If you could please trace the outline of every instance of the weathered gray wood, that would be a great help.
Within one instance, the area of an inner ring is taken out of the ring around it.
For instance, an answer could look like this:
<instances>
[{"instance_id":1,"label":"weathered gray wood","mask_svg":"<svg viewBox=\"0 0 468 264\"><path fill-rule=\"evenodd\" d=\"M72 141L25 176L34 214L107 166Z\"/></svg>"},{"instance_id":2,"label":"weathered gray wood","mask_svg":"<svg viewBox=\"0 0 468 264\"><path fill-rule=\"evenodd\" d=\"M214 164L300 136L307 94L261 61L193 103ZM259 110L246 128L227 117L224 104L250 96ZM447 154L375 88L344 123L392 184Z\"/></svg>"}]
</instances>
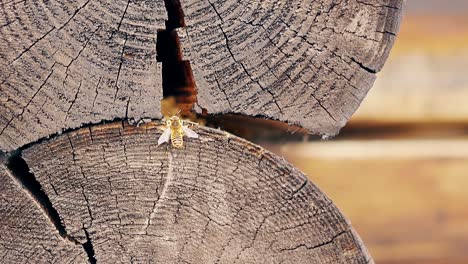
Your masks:
<instances>
[{"instance_id":1,"label":"weathered gray wood","mask_svg":"<svg viewBox=\"0 0 468 264\"><path fill-rule=\"evenodd\" d=\"M221 131L205 128L194 128L201 139L185 139L185 149L177 150L167 145L157 146L157 139L161 134L160 123L151 123L140 128L118 122L70 132L53 139L33 146L23 152L23 156L51 203L62 219L67 235L81 243L91 241L97 263L324 263L368 263L372 261L351 227L331 201L301 173L282 159L256 145ZM22 206L31 208L32 202L19 204L16 200L24 197L16 194L6 197L18 210ZM16 216L28 218L31 210L19 211ZM42 261L31 256L31 262L37 263ZM56 237L56 232L49 231L50 238ZM10 225L1 227L12 233ZM38 228L36 222L32 222L30 228ZM38 248L43 243L37 242Z\"/></svg>"},{"instance_id":2,"label":"weathered gray wood","mask_svg":"<svg viewBox=\"0 0 468 264\"><path fill-rule=\"evenodd\" d=\"M82 251L82 247L66 239L62 238L49 220L39 208L38 204L34 203L29 195L14 178L10 173L0 166L0 263L86 263L87 259L86 254Z\"/></svg>"},{"instance_id":3,"label":"weathered gray wood","mask_svg":"<svg viewBox=\"0 0 468 264\"><path fill-rule=\"evenodd\" d=\"M398 27L403 0L283 1L182 0L186 27L177 29L181 39L184 58L190 61L198 92L198 106L194 109L200 113L203 106L210 114L225 113L238 113L253 116L258 115L299 125L317 134L336 134L356 109L375 79L375 72L380 70L393 43ZM163 0L121 1L88 0L84 1L5 1L0 7L0 149L8 151L69 128L115 118L160 118L160 102L162 91L160 63L156 62L156 30L165 28L166 11Z\"/></svg>"},{"instance_id":4,"label":"weathered gray wood","mask_svg":"<svg viewBox=\"0 0 468 264\"><path fill-rule=\"evenodd\" d=\"M313 133L335 135L355 111L375 80L375 73L381 69L393 44L399 25L403 0L354 0L338 1L332 0L280 1L274 0L252 1L216 0L182 0L185 13L186 28L178 29L184 49L185 58L191 61L193 71L198 87L198 105L207 109L209 113L240 113L252 116L258 115L299 125L308 129Z\"/></svg>"},{"instance_id":5,"label":"weathered gray wood","mask_svg":"<svg viewBox=\"0 0 468 264\"><path fill-rule=\"evenodd\" d=\"M0 7L0 149L10 150L68 128L74 128L86 123L94 123L115 118L161 117L160 110L160 101L162 97L160 65L156 61L156 40L157 30L164 27L166 13L163 1L52 1L40 2L27 0L25 1L3 1Z\"/></svg>"}]
</instances>

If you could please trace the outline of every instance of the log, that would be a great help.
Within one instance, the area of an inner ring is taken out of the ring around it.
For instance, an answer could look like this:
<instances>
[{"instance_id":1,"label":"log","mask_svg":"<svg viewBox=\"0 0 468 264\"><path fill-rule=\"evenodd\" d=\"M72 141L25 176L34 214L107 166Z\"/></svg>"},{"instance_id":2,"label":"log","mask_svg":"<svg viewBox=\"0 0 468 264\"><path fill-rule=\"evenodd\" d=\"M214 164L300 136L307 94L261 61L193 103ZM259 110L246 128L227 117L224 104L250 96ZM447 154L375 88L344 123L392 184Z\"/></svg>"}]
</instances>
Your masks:
<instances>
[{"instance_id":1,"label":"log","mask_svg":"<svg viewBox=\"0 0 468 264\"><path fill-rule=\"evenodd\" d=\"M178 29L185 57L192 64L193 74L198 86L198 105L212 113L238 113L250 116L260 116L304 127L314 134L330 136L336 135L355 111L374 82L376 72L380 71L392 46L398 29L403 1L396 0L338 1L329 0L313 1L245 1L241 7L237 1L208 1L182 1L185 13L186 28Z\"/></svg>"},{"instance_id":2,"label":"log","mask_svg":"<svg viewBox=\"0 0 468 264\"><path fill-rule=\"evenodd\" d=\"M336 135L357 108L369 89L387 57L398 29L403 0L299 1L270 1L195 0L93 1L49 1L42 3L27 1L4 1L0 6L0 149L9 151L62 131L117 118L126 119L161 118L161 100L165 94L179 96L179 108L192 109L199 113L218 114L229 113L259 116L300 126L315 134Z\"/></svg>"},{"instance_id":3,"label":"log","mask_svg":"<svg viewBox=\"0 0 468 264\"><path fill-rule=\"evenodd\" d=\"M84 252L92 263L272 263L370 263L371 259L349 223L330 200L300 172L281 158L247 141L219 130L200 127L192 128L200 135L200 139L185 139L185 149L175 149L168 144L157 146L157 139L163 130L160 121L139 127L120 122L109 124L80 129L34 145L9 161L7 171L1 174L2 192L0 254L2 263L15 263L29 260L38 263L46 259L48 263L82 262ZM35 202L45 214L39 214L29 199Z\"/></svg>"},{"instance_id":4,"label":"log","mask_svg":"<svg viewBox=\"0 0 468 264\"><path fill-rule=\"evenodd\" d=\"M222 131L193 125L200 139L185 139L184 149L176 149L168 144L156 146L162 130L161 118L175 108L182 110L183 116L199 120L220 119L220 115L258 117L286 123L319 135L335 135L360 104L382 66L394 41L402 11L403 0L302 1L249 1L167 0L113 1L93 0L41 1L4 1L0 6L0 159L0 258L1 263L98 263L144 263L373 263L356 233L334 204L300 172L285 161L260 147ZM134 121L149 119L155 121L138 127Z\"/></svg>"}]
</instances>

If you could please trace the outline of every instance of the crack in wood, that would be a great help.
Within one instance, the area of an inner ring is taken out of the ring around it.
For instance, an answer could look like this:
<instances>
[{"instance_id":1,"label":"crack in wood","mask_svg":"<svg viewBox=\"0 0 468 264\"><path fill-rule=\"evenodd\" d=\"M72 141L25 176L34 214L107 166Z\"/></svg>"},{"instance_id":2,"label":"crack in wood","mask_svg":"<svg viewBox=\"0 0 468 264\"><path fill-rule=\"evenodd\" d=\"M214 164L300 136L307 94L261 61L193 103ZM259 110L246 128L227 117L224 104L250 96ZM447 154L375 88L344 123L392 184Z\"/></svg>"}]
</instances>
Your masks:
<instances>
[{"instance_id":1,"label":"crack in wood","mask_svg":"<svg viewBox=\"0 0 468 264\"><path fill-rule=\"evenodd\" d=\"M330 52L330 54L337 58L341 59L344 63L350 64L351 63L342 56L346 56L346 55L341 56L337 54L334 50L329 49L326 45L322 48L318 48L316 43L312 42L309 41L307 37L301 34L296 30L291 27L291 25L286 22L286 21L279 17L276 18L286 26L288 30L290 30L295 33L297 37L301 38L305 43L309 44L311 48L312 48L318 52L324 52L324 49L329 52ZM372 74L375 74L379 71L369 68L371 67L366 66L361 62L357 61L354 57L351 57L347 56L351 61L352 62L356 63L359 67L368 72ZM344 78L348 81L350 82L350 79L341 74L336 73L336 71L331 69L332 68L327 67L339 76ZM334 34L342 34L345 32L339 33L332 30ZM350 83L350 84L353 88L357 89L355 86ZM372 39L366 38L365 39L373 41L376 41ZM353 33L352 33L353 35L358 37L360 37Z\"/></svg>"},{"instance_id":2,"label":"crack in wood","mask_svg":"<svg viewBox=\"0 0 468 264\"><path fill-rule=\"evenodd\" d=\"M132 0L128 0L128 1L125 8L123 13L120 19L119 23L117 27L117 31L120 31L120 28L127 12L129 5L131 1Z\"/></svg>"},{"instance_id":3,"label":"crack in wood","mask_svg":"<svg viewBox=\"0 0 468 264\"><path fill-rule=\"evenodd\" d=\"M128 35L126 34L125 33L125 38L123 43L121 52L120 57L120 61L116 78L114 86L115 90L114 99L114 104L116 100L118 92L119 92L119 88L118 84L122 67L124 60L124 53L126 45L126 43L128 39Z\"/></svg>"},{"instance_id":4,"label":"crack in wood","mask_svg":"<svg viewBox=\"0 0 468 264\"><path fill-rule=\"evenodd\" d=\"M88 257L88 261L92 264L96 263L93 247L90 239L87 233L87 230L83 228L86 235L87 242L82 244L74 237L68 234L66 227L58 211L54 207L50 199L33 173L31 172L27 163L22 157L20 152L8 158L6 165L8 174L12 179L14 181L18 183L38 206L46 217L54 226L61 237L65 240L72 242L73 244L82 246Z\"/></svg>"},{"instance_id":5,"label":"crack in wood","mask_svg":"<svg viewBox=\"0 0 468 264\"><path fill-rule=\"evenodd\" d=\"M162 63L162 74L163 100L168 100L168 98L174 98L175 102L175 106L168 107L176 109L164 109L161 106L161 111L163 115L180 110L182 111L182 115L186 116L190 115L194 105L197 101L197 90L191 66L189 60L183 60L180 42L176 29L185 27L184 15L181 4L179 0L164 0L167 13L166 28L157 32L157 61Z\"/></svg>"},{"instance_id":6,"label":"crack in wood","mask_svg":"<svg viewBox=\"0 0 468 264\"><path fill-rule=\"evenodd\" d=\"M301 248L305 248L307 250L311 250L323 247L334 243L337 238L349 232L349 228L347 228L347 229L340 232L332 237L328 240L315 245L310 246L304 243L298 245L290 248L284 248L280 250L280 252L287 251L292 251L297 250Z\"/></svg>"},{"instance_id":7,"label":"crack in wood","mask_svg":"<svg viewBox=\"0 0 468 264\"><path fill-rule=\"evenodd\" d=\"M9 127L13 120L17 118L22 117L24 113L28 107L32 102L34 99L42 89L47 83L49 79L52 75L54 72L54 68L56 64L55 62L50 68L50 71L45 79L39 87L28 101L21 111L18 115L14 115L7 123L2 129L0 132L0 134L1 136L8 127Z\"/></svg>"},{"instance_id":8,"label":"crack in wood","mask_svg":"<svg viewBox=\"0 0 468 264\"><path fill-rule=\"evenodd\" d=\"M83 244L82 245L85 251L88 255L88 259L90 264L96 264L97 262L95 255L94 247L93 246L92 241L86 228L83 227L83 228L85 235L87 241Z\"/></svg>"},{"instance_id":9,"label":"crack in wood","mask_svg":"<svg viewBox=\"0 0 468 264\"><path fill-rule=\"evenodd\" d=\"M373 69L369 68L371 67L366 66L361 62L357 61L354 57L351 57L351 61L359 65L360 67L361 68L370 73L375 74L377 73L377 71Z\"/></svg>"},{"instance_id":10,"label":"crack in wood","mask_svg":"<svg viewBox=\"0 0 468 264\"><path fill-rule=\"evenodd\" d=\"M29 46L25 49L11 61L11 64L15 63L17 61L27 52L48 35L55 29L57 28L53 27L49 30L43 35L38 38Z\"/></svg>"},{"instance_id":11,"label":"crack in wood","mask_svg":"<svg viewBox=\"0 0 468 264\"><path fill-rule=\"evenodd\" d=\"M168 19L166 22L166 30L172 31L173 30L177 28L181 28L186 26L185 23L185 16L181 5L180 0L164 0L165 5L167 13Z\"/></svg>"},{"instance_id":12,"label":"crack in wood","mask_svg":"<svg viewBox=\"0 0 468 264\"><path fill-rule=\"evenodd\" d=\"M98 90L99 86L101 83L103 77L101 76L100 76L97 83L95 87L95 95L92 102L92 112L95 106L96 100L99 94Z\"/></svg>"},{"instance_id":13,"label":"crack in wood","mask_svg":"<svg viewBox=\"0 0 468 264\"><path fill-rule=\"evenodd\" d=\"M170 152L168 152L168 171L165 180L164 184L160 193L158 189L158 196L154 202L153 203L152 209L149 215L144 228L146 236L147 234L148 236L148 229L151 224L151 221L154 217L157 211L157 206L160 200L166 198L166 193L170 185L173 181L174 177L173 158L173 154ZM162 165L161 163L161 171L162 169L163 163Z\"/></svg>"},{"instance_id":14,"label":"crack in wood","mask_svg":"<svg viewBox=\"0 0 468 264\"><path fill-rule=\"evenodd\" d=\"M59 31L65 27L65 26L69 24L68 23L72 21L78 13L78 12L84 8L89 4L90 0L87 1L82 5L77 8L72 15L64 24L59 27L57 31Z\"/></svg>"},{"instance_id":15,"label":"crack in wood","mask_svg":"<svg viewBox=\"0 0 468 264\"><path fill-rule=\"evenodd\" d=\"M227 35L222 26L224 22L224 21L214 5L214 4L209 1L208 2L215 12L221 21L221 24L219 25L218 26L221 32L224 37L227 49L234 62L240 65L243 70L252 82L256 83L260 88L262 90L266 92L272 97L273 101L272 103L274 103L278 110L281 115L283 115L283 111L278 102L277 97L271 90L266 87L262 86L259 80L255 80L248 70L247 69L243 62L235 58L234 53L233 53L229 44L229 39Z\"/></svg>"},{"instance_id":16,"label":"crack in wood","mask_svg":"<svg viewBox=\"0 0 468 264\"><path fill-rule=\"evenodd\" d=\"M65 121L66 122L69 116L71 110L78 98L78 94L79 95L82 84L82 81L80 81L76 92L73 99L72 100L66 112Z\"/></svg>"},{"instance_id":17,"label":"crack in wood","mask_svg":"<svg viewBox=\"0 0 468 264\"><path fill-rule=\"evenodd\" d=\"M367 6L371 6L375 8L380 8L384 7L389 9L400 10L401 10L401 8L397 6L393 6L386 4L379 5L363 2L365 1L356 0L356 2Z\"/></svg>"},{"instance_id":18,"label":"crack in wood","mask_svg":"<svg viewBox=\"0 0 468 264\"><path fill-rule=\"evenodd\" d=\"M18 18L13 19L15 20L8 21L7 19L7 22L1 25L0 24L0 29L8 26L12 24L17 21L18 21Z\"/></svg>"},{"instance_id":19,"label":"crack in wood","mask_svg":"<svg viewBox=\"0 0 468 264\"><path fill-rule=\"evenodd\" d=\"M316 43L310 42L304 35L300 35L298 31L293 29L289 24L279 17L277 19L282 22L285 26L308 44L317 52L322 53L325 51L321 48L316 47ZM328 66L325 62L323 64L326 68L339 77L343 78L348 81L348 85L355 90L359 90L352 82L352 77L347 77L344 75L336 72L335 68ZM335 121L339 121L330 111L327 107L324 106L322 100L312 93L310 95L317 103L327 114L331 119ZM351 61L359 65L359 67L370 73L375 74L378 72L364 65L353 58L351 58ZM261 24L255 24L251 21L245 21L241 19L237 19L242 23L256 27L260 27L266 32L266 28ZM275 44L271 38L267 36L268 41L281 53L286 57L289 57L290 55L285 53L282 49ZM333 50L331 50L324 46L333 56L340 59L344 62L348 63L344 58L340 56ZM273 72L271 68L265 63L264 63L276 79L279 79ZM308 87L310 87L310 84L301 78L298 79ZM293 83L296 82L286 73L283 74ZM311 63L311 66L319 70L320 68ZM358 99L358 97L349 91L349 94ZM328 11L329 11L337 5L332 5ZM215 10L216 14L220 17L219 13ZM212 3L211 6L214 8Z\"/></svg>"}]
</instances>

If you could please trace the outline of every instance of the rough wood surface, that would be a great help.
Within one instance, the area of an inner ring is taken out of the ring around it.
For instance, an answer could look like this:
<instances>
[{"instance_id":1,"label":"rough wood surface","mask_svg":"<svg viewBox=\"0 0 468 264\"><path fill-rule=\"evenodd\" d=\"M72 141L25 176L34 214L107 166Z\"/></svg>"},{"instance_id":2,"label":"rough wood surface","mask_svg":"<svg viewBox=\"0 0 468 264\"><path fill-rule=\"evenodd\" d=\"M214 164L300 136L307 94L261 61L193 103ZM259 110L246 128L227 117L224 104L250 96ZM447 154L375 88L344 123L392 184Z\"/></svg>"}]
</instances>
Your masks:
<instances>
[{"instance_id":1,"label":"rough wood surface","mask_svg":"<svg viewBox=\"0 0 468 264\"><path fill-rule=\"evenodd\" d=\"M183 57L190 62L198 93L198 104L211 114L230 112L270 118L296 124L319 134L336 134L356 109L375 79L375 72L380 70L393 43L398 27L403 0L237 1L182 0L181 4L185 17L185 27L177 29L183 50ZM162 76L161 63L156 62L157 30L166 28L165 20L168 16L163 0L127 1L103 1L96 0L39 2L27 0L23 1L3 1L0 7L0 149L8 151L64 130L115 118L160 118L160 101L162 97ZM194 110L203 112L198 106ZM172 5L177 2L166 0Z\"/></svg>"},{"instance_id":2,"label":"rough wood surface","mask_svg":"<svg viewBox=\"0 0 468 264\"><path fill-rule=\"evenodd\" d=\"M42 212L38 205L32 201L29 193L20 187L20 185L10 173L0 166L0 263L9 263L85 263L87 260L86 255L82 250L82 248L71 241L62 238L52 224Z\"/></svg>"},{"instance_id":3,"label":"rough wood surface","mask_svg":"<svg viewBox=\"0 0 468 264\"><path fill-rule=\"evenodd\" d=\"M258 146L221 131L205 128L192 128L200 135L200 139L185 139L185 149L178 150L166 145L157 146L157 139L161 134L160 123L151 123L141 127L130 126L126 123L117 122L111 124L81 129L35 145L23 152L23 157L62 221L66 236L75 239L78 244L90 243L95 254L94 259L99 263L327 263L368 263L372 261L348 222L328 198L300 172L295 169L284 160ZM30 208L34 203L20 203L16 201L25 195L9 196L8 208L14 208L27 219L29 210L20 211L21 206ZM28 227L34 230L38 228L36 222L31 222ZM57 232L49 231L49 237L57 237ZM11 233L10 224L1 228ZM0 246L0 255L7 251ZM8 258L0 261L7 264Z\"/></svg>"},{"instance_id":4,"label":"rough wood surface","mask_svg":"<svg viewBox=\"0 0 468 264\"><path fill-rule=\"evenodd\" d=\"M41 2L25 0L27 1L3 1L0 7L0 149L10 150L66 129L78 127L83 124L92 123L119 118L161 117L159 106L162 95L160 66L156 61L156 40L157 30L163 28L166 17L166 12L163 1L65 1L51 1Z\"/></svg>"},{"instance_id":5,"label":"rough wood surface","mask_svg":"<svg viewBox=\"0 0 468 264\"><path fill-rule=\"evenodd\" d=\"M209 113L232 112L255 116L262 116L302 126L314 133L335 135L355 111L375 80L375 73L381 69L391 48L398 29L403 1L397 0L358 0L336 1L332 0L310 1L284 1L182 0L186 27L178 30L182 40L185 58L191 62L194 76L198 87L198 105L207 109Z\"/></svg>"}]
</instances>

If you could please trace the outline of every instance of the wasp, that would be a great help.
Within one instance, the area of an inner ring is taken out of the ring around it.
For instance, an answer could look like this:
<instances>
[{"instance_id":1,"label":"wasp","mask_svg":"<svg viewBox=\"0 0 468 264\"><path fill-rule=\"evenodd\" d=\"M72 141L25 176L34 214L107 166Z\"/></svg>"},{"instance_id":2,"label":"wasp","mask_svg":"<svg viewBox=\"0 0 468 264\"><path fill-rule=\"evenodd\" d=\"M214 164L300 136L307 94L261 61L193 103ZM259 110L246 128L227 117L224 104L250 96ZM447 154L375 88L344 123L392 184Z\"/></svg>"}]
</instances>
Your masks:
<instances>
[{"instance_id":1,"label":"wasp","mask_svg":"<svg viewBox=\"0 0 468 264\"><path fill-rule=\"evenodd\" d=\"M182 120L177 116L173 116L165 121L166 127L163 133L158 140L158 145L160 145L171 140L172 146L179 149L183 148L183 140L184 134L190 138L197 138L199 137L197 133L190 129L185 125L183 120Z\"/></svg>"}]
</instances>

